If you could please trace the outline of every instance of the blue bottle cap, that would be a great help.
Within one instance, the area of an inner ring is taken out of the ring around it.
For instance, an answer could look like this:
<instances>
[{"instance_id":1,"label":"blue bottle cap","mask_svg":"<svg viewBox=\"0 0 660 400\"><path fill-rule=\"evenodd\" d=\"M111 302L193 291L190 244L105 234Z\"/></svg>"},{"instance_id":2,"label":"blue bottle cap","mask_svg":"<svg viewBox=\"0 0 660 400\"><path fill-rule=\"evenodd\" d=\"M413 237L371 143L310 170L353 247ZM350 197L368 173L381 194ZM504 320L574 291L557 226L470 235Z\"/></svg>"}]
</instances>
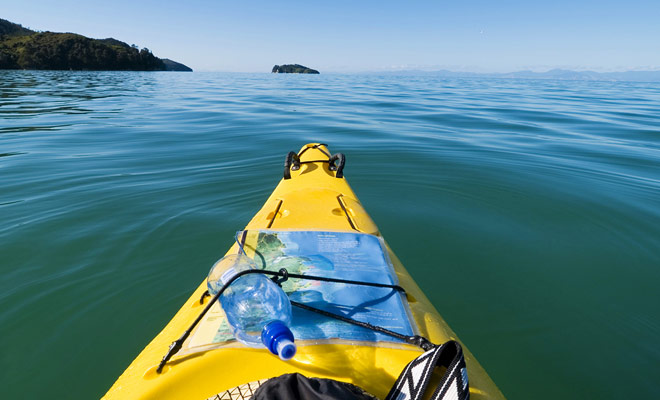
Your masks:
<instances>
[{"instance_id":1,"label":"blue bottle cap","mask_svg":"<svg viewBox=\"0 0 660 400\"><path fill-rule=\"evenodd\" d=\"M275 355L279 355L282 360L290 360L295 354L297 349L294 343L294 338L293 334L286 324L279 320L275 320L265 325L261 334L262 343Z\"/></svg>"}]
</instances>

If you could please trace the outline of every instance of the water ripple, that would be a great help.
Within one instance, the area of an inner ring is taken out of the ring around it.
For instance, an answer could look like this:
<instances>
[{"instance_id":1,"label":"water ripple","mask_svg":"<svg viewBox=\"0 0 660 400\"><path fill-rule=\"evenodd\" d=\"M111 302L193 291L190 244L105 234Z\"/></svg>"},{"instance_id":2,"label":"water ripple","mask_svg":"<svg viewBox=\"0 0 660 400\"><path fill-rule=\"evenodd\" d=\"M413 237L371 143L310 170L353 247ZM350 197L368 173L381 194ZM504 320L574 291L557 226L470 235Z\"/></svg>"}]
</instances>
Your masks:
<instances>
[{"instance_id":1,"label":"water ripple","mask_svg":"<svg viewBox=\"0 0 660 400\"><path fill-rule=\"evenodd\" d=\"M320 141L347 155L346 176L395 251L443 315L511 398L552 398L551 393L572 393L577 378L594 398L630 397L613 380L595 378L609 375L601 360L603 347L623 365L644 365L646 369L617 369L617 376L642 399L658 397L660 387L649 383L660 373L657 348L660 298L654 285L660 280L660 85L646 83L463 79L449 79L427 75L320 75L19 71L0 71L0 274L0 336L10 345L1 357L7 365L3 389L7 397L99 398L137 353L169 319L232 242L233 233L247 223L280 179L284 155L308 142ZM562 365L571 359L573 376L555 375L550 381L538 365ZM98 359L105 359L83 383L74 379L76 372ZM40 385L33 385L33 371L27 365L41 365ZM64 389L76 386L75 396ZM551 387L541 394L537 386Z\"/></svg>"}]
</instances>

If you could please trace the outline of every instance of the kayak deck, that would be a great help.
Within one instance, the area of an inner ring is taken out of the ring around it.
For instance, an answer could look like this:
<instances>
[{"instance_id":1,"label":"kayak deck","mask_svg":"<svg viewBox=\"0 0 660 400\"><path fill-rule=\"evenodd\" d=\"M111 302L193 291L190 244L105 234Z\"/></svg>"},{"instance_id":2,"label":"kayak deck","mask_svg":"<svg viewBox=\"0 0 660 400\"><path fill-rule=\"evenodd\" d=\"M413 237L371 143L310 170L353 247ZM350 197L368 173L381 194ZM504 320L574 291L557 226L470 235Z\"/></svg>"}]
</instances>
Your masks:
<instances>
[{"instance_id":1,"label":"kayak deck","mask_svg":"<svg viewBox=\"0 0 660 400\"><path fill-rule=\"evenodd\" d=\"M220 396L229 389L288 373L298 372L306 376L334 379L354 384L383 399L405 365L422 353L421 349L407 344L389 345L385 342L322 343L300 346L293 360L284 362L264 349L250 348L235 342L231 345L204 349L175 355L164 367L162 373L155 372L158 364L172 342L180 337L210 300L206 298L203 304L199 300L207 289L205 279L169 323L136 358L110 389L104 399L205 399ZM314 231L359 232L379 236L378 228L364 209L344 178L337 178L327 162L328 149L323 145L309 144L301 149L300 169L291 171L291 178L282 180L260 210L246 226L245 230ZM416 284L391 249L385 243L385 248L393 266L399 285L406 289L408 306L419 333L436 344L458 339ZM471 399L505 399L481 366L464 345L464 354L467 365ZM239 247L234 244L227 254L236 253Z\"/></svg>"}]
</instances>

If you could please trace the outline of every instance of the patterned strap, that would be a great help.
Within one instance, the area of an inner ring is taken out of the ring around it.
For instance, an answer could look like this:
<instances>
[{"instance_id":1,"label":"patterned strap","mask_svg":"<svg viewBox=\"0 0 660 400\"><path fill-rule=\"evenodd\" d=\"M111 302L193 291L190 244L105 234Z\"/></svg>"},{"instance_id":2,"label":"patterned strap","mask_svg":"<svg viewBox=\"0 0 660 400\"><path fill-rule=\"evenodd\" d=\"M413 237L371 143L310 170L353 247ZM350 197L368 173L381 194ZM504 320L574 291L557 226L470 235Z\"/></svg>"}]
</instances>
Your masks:
<instances>
[{"instance_id":1,"label":"patterned strap","mask_svg":"<svg viewBox=\"0 0 660 400\"><path fill-rule=\"evenodd\" d=\"M440 346L437 346L411 361L404 369L388 394L385 400L421 400L426 392L433 372L436 367L446 367L446 371L430 399L433 400L469 400L469 390L466 366L461 346L457 341L449 341Z\"/></svg>"}]
</instances>

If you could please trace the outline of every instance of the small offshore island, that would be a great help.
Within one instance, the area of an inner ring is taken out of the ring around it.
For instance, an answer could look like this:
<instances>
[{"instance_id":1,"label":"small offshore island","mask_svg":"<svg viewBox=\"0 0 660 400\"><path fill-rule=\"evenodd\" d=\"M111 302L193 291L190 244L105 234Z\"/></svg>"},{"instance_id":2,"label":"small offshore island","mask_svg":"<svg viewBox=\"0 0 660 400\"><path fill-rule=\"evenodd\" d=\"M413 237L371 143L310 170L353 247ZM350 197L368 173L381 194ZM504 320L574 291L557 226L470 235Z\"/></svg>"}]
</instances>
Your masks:
<instances>
[{"instance_id":1,"label":"small offshore island","mask_svg":"<svg viewBox=\"0 0 660 400\"><path fill-rule=\"evenodd\" d=\"M319 74L319 71L297 64L287 64L285 65L275 65L272 69L271 73L293 73L314 74Z\"/></svg>"},{"instance_id":2,"label":"small offshore island","mask_svg":"<svg viewBox=\"0 0 660 400\"><path fill-rule=\"evenodd\" d=\"M180 63L167 59L161 59L155 56L146 48L139 50L137 46L128 44L112 38L102 39L93 39L72 33L37 32L0 18L0 69L59 70L92 70L101 71L105 70L144 71L192 71L192 69Z\"/></svg>"}]
</instances>

